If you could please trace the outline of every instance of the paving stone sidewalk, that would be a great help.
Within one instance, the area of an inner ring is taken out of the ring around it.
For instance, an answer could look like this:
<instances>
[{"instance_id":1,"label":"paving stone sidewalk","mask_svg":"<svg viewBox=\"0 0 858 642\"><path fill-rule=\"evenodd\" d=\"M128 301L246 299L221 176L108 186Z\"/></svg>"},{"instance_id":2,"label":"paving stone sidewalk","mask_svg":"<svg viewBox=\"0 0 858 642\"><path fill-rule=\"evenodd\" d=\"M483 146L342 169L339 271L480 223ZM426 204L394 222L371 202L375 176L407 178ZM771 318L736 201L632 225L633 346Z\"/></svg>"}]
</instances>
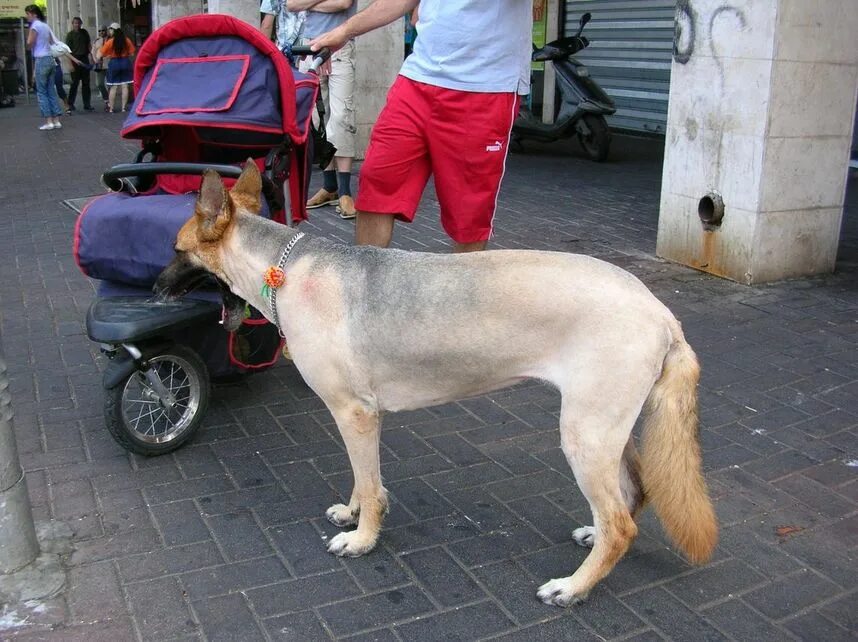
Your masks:
<instances>
[{"instance_id":1,"label":"paving stone sidewalk","mask_svg":"<svg viewBox=\"0 0 858 642\"><path fill-rule=\"evenodd\" d=\"M36 107L23 105L0 112L0 338L10 372L18 443L37 521L62 520L75 531L66 593L35 605L5 605L0 620L0 638L28 640L574 640L855 639L858 536L858 180L853 174L837 274L758 287L742 286L654 258L663 142L618 137L610 163L590 164L570 145L545 146L509 158L492 247L536 248L591 254L622 266L640 277L678 316L704 367L700 391L705 468L722 526L721 543L710 565L691 568L668 545L651 513L645 514L635 547L584 605L564 610L543 605L534 595L542 581L572 572L587 554L571 541L571 531L591 518L558 446L559 395L536 382L446 406L387 416L382 436L383 476L394 500L377 550L364 558L343 560L325 553L325 543L337 530L322 517L327 506L348 496L351 479L347 458L329 414L288 363L217 389L200 437L174 454L148 460L125 453L109 436L102 422L101 357L85 336L83 320L94 289L74 265L71 243L76 214L60 202L101 192L98 174L113 163L126 162L136 147L117 138L122 116L99 113L70 116L61 131L40 132ZM397 227L396 247L446 252L431 190L414 225ZM324 209L313 211L307 230L351 242L353 224Z\"/></svg>"}]
</instances>

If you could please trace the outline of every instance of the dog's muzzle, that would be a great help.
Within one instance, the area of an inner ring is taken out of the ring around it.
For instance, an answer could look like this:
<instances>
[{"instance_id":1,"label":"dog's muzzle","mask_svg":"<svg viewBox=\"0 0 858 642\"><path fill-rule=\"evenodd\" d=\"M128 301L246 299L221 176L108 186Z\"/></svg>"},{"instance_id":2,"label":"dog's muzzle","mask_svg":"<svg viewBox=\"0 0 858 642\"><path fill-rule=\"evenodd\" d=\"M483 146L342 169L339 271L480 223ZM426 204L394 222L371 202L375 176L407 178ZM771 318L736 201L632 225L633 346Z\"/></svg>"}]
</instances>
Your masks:
<instances>
[{"instance_id":1,"label":"dog's muzzle","mask_svg":"<svg viewBox=\"0 0 858 642\"><path fill-rule=\"evenodd\" d=\"M153 291L160 299L173 299L183 296L203 283L211 276L210 272L195 264L183 254L177 253L176 257L169 263L159 275L153 287Z\"/></svg>"},{"instance_id":2,"label":"dog's muzzle","mask_svg":"<svg viewBox=\"0 0 858 642\"><path fill-rule=\"evenodd\" d=\"M230 332L236 331L241 325L246 315L246 302L231 292L227 284L210 272L189 260L185 255L179 253L161 273L158 277L153 288L156 297L162 300L172 300L183 296L207 282L217 286L223 300L223 310L222 323L225 329Z\"/></svg>"}]
</instances>

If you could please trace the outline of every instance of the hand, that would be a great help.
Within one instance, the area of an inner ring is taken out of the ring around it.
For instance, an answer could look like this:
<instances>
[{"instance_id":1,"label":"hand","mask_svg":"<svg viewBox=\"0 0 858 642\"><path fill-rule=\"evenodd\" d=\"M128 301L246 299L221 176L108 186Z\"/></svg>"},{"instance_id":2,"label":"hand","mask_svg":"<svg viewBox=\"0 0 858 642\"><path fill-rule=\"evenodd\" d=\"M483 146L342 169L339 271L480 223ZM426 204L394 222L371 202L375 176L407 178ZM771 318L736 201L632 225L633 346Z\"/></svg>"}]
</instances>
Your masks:
<instances>
[{"instance_id":1,"label":"hand","mask_svg":"<svg viewBox=\"0 0 858 642\"><path fill-rule=\"evenodd\" d=\"M342 48L349 39L349 35L342 25L334 29L311 40L309 44L314 52L326 47L330 49L332 53Z\"/></svg>"}]
</instances>

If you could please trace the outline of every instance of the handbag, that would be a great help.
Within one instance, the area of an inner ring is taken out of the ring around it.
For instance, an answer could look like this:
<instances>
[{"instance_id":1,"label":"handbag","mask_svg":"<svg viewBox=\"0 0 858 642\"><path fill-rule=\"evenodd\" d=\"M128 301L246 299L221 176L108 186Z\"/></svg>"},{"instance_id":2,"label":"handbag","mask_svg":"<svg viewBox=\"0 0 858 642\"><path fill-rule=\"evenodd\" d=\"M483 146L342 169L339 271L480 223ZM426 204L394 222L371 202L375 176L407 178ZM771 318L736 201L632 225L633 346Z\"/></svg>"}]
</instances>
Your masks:
<instances>
[{"instance_id":1,"label":"handbag","mask_svg":"<svg viewBox=\"0 0 858 642\"><path fill-rule=\"evenodd\" d=\"M57 39L52 30L49 27L49 31L51 39L50 50L52 57L59 58L71 54L71 49L67 44Z\"/></svg>"},{"instance_id":2,"label":"handbag","mask_svg":"<svg viewBox=\"0 0 858 642\"><path fill-rule=\"evenodd\" d=\"M316 104L319 117L319 127L311 122L311 130L313 145L314 160L320 169L324 171L330 164L336 154L336 147L327 139L324 118L324 109L320 100Z\"/></svg>"},{"instance_id":3,"label":"handbag","mask_svg":"<svg viewBox=\"0 0 858 642\"><path fill-rule=\"evenodd\" d=\"M51 55L55 58L60 58L67 55L71 54L71 50L68 45L62 42L53 42L50 46Z\"/></svg>"}]
</instances>

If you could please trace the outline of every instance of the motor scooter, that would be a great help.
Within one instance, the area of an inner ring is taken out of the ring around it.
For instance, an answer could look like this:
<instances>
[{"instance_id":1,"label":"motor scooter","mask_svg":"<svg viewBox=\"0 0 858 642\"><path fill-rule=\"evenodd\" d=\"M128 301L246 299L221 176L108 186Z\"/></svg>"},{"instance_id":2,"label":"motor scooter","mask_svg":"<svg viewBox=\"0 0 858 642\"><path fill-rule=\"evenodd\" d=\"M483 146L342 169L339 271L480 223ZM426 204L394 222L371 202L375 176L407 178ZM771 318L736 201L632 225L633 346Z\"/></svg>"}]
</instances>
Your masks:
<instances>
[{"instance_id":1,"label":"motor scooter","mask_svg":"<svg viewBox=\"0 0 858 642\"><path fill-rule=\"evenodd\" d=\"M571 56L589 46L589 40L581 34L592 15L588 12L580 18L578 32L574 35L556 40L533 50L532 61L551 61L554 65L561 101L560 108L554 123L544 123L527 108L523 106L512 127L512 142L520 151L524 140L534 140L542 142L552 142L575 135L589 159L599 162L604 161L609 153L611 134L604 116L614 114L616 109L613 101L590 76L588 68Z\"/></svg>"}]
</instances>

